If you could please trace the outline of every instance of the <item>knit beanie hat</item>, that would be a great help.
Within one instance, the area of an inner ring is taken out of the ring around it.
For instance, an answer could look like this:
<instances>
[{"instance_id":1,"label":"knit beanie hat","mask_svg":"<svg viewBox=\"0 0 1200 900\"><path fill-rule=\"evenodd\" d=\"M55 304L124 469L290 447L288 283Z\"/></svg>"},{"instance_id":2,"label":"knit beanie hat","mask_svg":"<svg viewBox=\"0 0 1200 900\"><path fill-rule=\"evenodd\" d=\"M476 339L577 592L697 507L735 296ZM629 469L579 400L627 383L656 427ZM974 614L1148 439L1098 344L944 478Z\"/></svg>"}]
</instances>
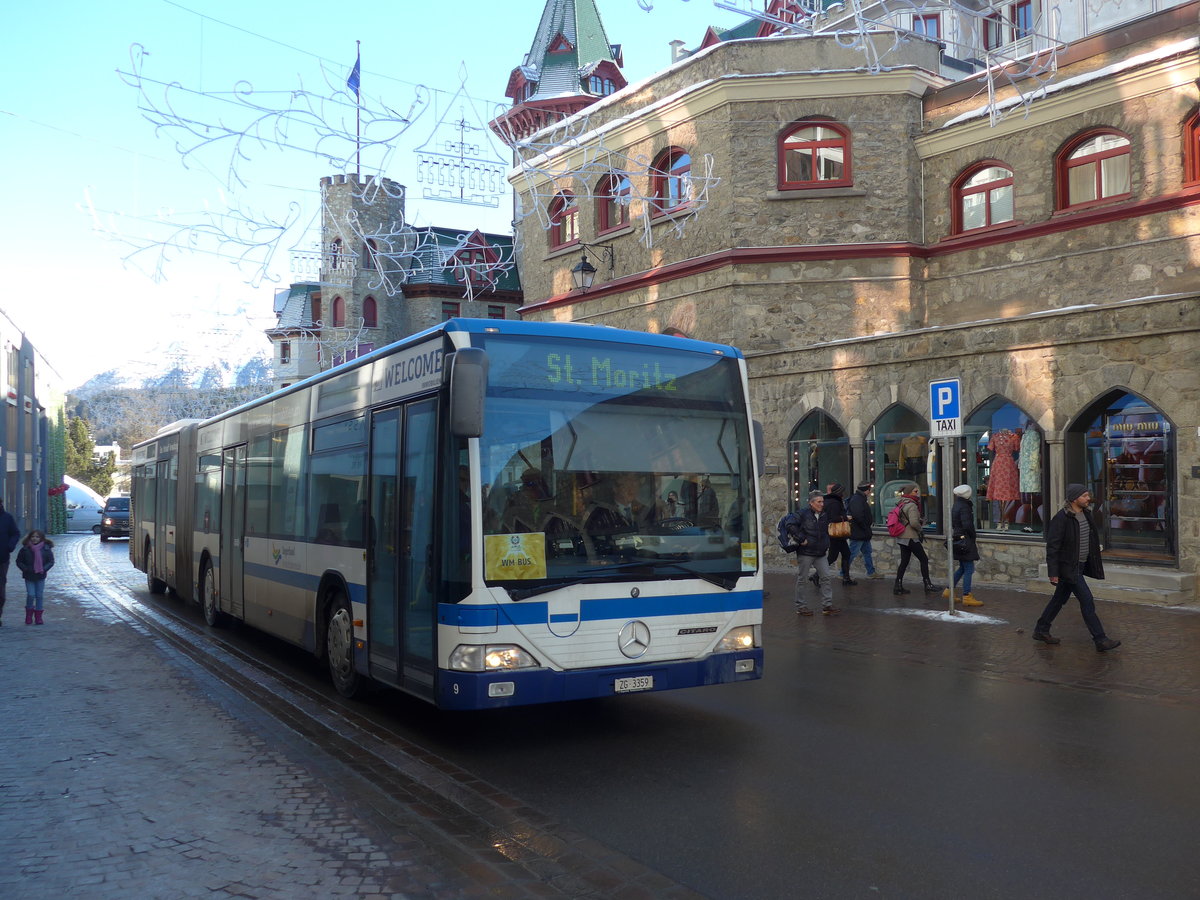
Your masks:
<instances>
[{"instance_id":1,"label":"knit beanie hat","mask_svg":"<svg viewBox=\"0 0 1200 900\"><path fill-rule=\"evenodd\" d=\"M1066 499L1068 503L1072 503L1083 494L1088 492L1088 488L1081 484L1068 484L1066 492Z\"/></svg>"},{"instance_id":2,"label":"knit beanie hat","mask_svg":"<svg viewBox=\"0 0 1200 900\"><path fill-rule=\"evenodd\" d=\"M953 494L966 500L969 500L972 496L973 491L969 485L964 484L956 486L953 490Z\"/></svg>"},{"instance_id":3,"label":"knit beanie hat","mask_svg":"<svg viewBox=\"0 0 1200 900\"><path fill-rule=\"evenodd\" d=\"M860 483L856 486L856 490L863 492L869 492L873 486L872 482L865 481Z\"/></svg>"},{"instance_id":4,"label":"knit beanie hat","mask_svg":"<svg viewBox=\"0 0 1200 900\"><path fill-rule=\"evenodd\" d=\"M841 497L844 495L844 488L842 484L834 482L836 483L831 484L829 488L829 494Z\"/></svg>"}]
</instances>

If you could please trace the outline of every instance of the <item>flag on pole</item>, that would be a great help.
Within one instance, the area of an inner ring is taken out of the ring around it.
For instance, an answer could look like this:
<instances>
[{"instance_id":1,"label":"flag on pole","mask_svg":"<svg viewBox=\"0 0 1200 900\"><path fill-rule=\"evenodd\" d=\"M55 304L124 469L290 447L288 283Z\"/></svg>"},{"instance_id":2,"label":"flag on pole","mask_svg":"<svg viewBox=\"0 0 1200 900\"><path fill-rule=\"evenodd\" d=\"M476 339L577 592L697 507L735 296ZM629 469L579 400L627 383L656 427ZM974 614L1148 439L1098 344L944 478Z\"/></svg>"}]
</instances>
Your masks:
<instances>
[{"instance_id":1,"label":"flag on pole","mask_svg":"<svg viewBox=\"0 0 1200 900\"><path fill-rule=\"evenodd\" d=\"M357 99L360 98L361 64L361 50L356 56L356 61L346 82L348 89L352 91Z\"/></svg>"}]
</instances>

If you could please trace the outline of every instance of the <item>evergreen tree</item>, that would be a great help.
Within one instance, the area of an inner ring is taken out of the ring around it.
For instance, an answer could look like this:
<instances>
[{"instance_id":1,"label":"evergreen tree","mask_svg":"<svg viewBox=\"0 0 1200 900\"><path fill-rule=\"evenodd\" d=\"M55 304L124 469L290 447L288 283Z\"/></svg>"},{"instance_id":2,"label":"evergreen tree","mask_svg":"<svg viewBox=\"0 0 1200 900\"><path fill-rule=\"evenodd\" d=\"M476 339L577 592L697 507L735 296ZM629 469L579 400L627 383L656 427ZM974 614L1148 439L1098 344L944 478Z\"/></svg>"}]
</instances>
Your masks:
<instances>
[{"instance_id":1,"label":"evergreen tree","mask_svg":"<svg viewBox=\"0 0 1200 900\"><path fill-rule=\"evenodd\" d=\"M113 476L117 464L114 453L109 453L104 460L97 462L93 459L95 445L86 419L69 416L64 450L66 474L90 487L102 496L107 496L113 486Z\"/></svg>"}]
</instances>

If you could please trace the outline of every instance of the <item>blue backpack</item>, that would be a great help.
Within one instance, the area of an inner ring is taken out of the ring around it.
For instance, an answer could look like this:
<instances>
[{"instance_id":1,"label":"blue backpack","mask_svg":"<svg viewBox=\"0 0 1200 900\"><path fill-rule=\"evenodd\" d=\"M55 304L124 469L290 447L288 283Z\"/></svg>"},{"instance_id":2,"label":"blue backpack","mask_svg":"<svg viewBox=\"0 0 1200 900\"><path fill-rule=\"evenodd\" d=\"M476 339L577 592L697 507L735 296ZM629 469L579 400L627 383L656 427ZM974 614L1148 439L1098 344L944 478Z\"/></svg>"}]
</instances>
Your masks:
<instances>
[{"instance_id":1,"label":"blue backpack","mask_svg":"<svg viewBox=\"0 0 1200 900\"><path fill-rule=\"evenodd\" d=\"M780 546L783 551L789 553L795 552L799 549L799 545L795 537L789 533L789 526L795 525L799 525L799 517L793 512L786 512L779 520L777 524L777 539Z\"/></svg>"}]
</instances>

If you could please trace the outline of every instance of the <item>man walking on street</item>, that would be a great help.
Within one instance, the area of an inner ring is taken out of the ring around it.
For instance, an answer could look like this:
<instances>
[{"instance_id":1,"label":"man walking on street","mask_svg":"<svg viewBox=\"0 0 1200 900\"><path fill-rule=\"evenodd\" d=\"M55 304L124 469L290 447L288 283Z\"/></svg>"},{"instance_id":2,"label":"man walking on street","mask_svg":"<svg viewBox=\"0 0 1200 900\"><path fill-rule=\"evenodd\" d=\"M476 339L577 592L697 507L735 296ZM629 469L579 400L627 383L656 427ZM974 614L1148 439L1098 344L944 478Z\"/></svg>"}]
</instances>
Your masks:
<instances>
[{"instance_id":1,"label":"man walking on street","mask_svg":"<svg viewBox=\"0 0 1200 900\"><path fill-rule=\"evenodd\" d=\"M857 485L855 493L846 501L846 510L849 516L851 525L849 548L849 558L846 564L847 570L857 555L861 553L869 580L884 577L876 572L873 560L871 540L874 519L869 498L870 492L873 486L871 482L863 482Z\"/></svg>"},{"instance_id":2,"label":"man walking on street","mask_svg":"<svg viewBox=\"0 0 1200 900\"><path fill-rule=\"evenodd\" d=\"M814 615L805 598L809 588L808 570L811 565L817 569L813 590L819 590L822 606L822 614L827 616L838 615L840 611L832 605L831 567L827 559L829 542L827 518L824 513L824 495L817 489L809 494L808 507L798 512L788 529L798 546L797 555L798 569L795 599L796 611L801 617Z\"/></svg>"},{"instance_id":3,"label":"man walking on street","mask_svg":"<svg viewBox=\"0 0 1200 900\"><path fill-rule=\"evenodd\" d=\"M1098 532L1089 509L1091 498L1086 486L1071 483L1067 489L1065 506L1052 518L1047 530L1047 566L1049 581L1056 586L1053 596L1038 620L1032 638L1051 645L1060 643L1060 639L1050 634L1051 624L1073 592L1078 599L1083 619L1099 652L1104 652L1120 646L1121 642L1107 637L1095 609L1095 602L1084 576L1104 579Z\"/></svg>"}]
</instances>

